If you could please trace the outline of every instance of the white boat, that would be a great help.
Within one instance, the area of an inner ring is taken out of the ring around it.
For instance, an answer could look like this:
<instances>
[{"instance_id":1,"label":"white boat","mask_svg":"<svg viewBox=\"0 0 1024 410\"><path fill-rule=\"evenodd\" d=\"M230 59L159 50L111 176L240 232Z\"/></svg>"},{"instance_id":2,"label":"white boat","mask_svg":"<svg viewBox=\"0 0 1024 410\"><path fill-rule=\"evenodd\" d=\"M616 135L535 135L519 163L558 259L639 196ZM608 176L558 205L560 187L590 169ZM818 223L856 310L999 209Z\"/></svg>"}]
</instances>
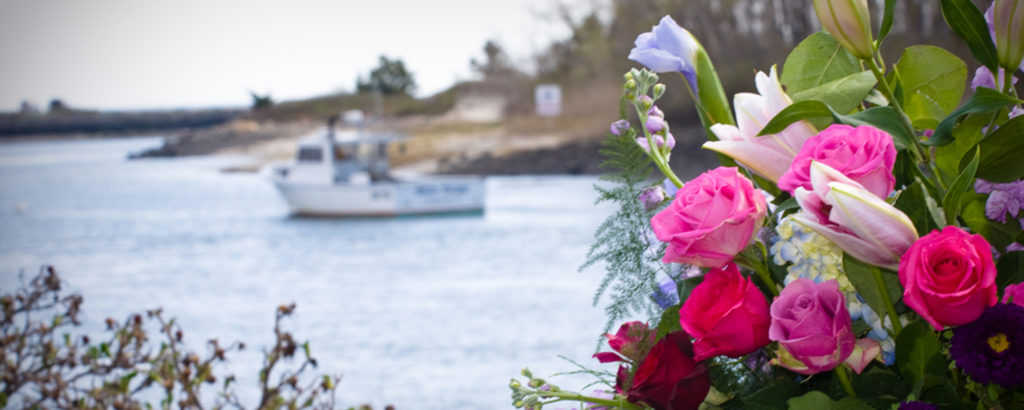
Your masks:
<instances>
[{"instance_id":1,"label":"white boat","mask_svg":"<svg viewBox=\"0 0 1024 410\"><path fill-rule=\"evenodd\" d=\"M337 131L331 126L304 137L299 142L295 160L291 163L271 165L269 171L273 183L287 203L292 214L312 216L381 216L457 212L477 212L483 210L485 191L483 178L477 176L428 176L413 174L392 174L387 153L387 144L408 138L398 134L381 134L352 131Z\"/></svg>"}]
</instances>

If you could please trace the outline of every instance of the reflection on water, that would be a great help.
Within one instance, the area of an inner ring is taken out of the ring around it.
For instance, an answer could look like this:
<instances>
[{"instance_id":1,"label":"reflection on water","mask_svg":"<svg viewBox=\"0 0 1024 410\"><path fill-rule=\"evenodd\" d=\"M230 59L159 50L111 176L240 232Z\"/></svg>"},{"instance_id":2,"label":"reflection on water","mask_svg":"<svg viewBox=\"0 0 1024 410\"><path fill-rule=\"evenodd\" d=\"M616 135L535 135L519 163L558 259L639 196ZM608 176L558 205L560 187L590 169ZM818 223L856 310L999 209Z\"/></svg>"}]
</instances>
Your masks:
<instances>
[{"instance_id":1,"label":"reflection on water","mask_svg":"<svg viewBox=\"0 0 1024 410\"><path fill-rule=\"evenodd\" d=\"M506 408L511 404L507 382L526 364L542 375L573 368L556 357L558 353L588 364L604 315L589 303L601 276L596 269L576 274L596 227L610 211L593 205L592 177L505 177L487 179L488 196L485 213L387 219L293 219L269 184L254 174L220 174L217 169L237 159L218 157L125 161L126 153L159 143L156 138L0 144L0 279L6 292L18 283L19 270L32 275L41 264L54 264L70 286L84 294L87 327L99 330L104 319L159 306L181 323L191 348L204 349L205 339L246 340L249 350L229 356L229 368L239 376L240 394L254 394L261 350L272 342L273 309L280 303L297 302L298 308L290 326L299 340L308 340L323 372L344 374L338 395L343 405L394 403L399 409L444 408Z\"/></svg>"}]
</instances>

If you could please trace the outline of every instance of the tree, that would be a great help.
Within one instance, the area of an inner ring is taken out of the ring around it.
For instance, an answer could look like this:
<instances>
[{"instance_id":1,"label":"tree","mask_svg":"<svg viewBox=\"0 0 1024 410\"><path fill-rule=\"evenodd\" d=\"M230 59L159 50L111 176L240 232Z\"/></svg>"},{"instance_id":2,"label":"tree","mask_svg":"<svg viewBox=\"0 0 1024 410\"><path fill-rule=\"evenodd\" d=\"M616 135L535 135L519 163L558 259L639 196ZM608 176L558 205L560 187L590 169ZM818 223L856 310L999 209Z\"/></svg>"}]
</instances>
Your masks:
<instances>
[{"instance_id":1,"label":"tree","mask_svg":"<svg viewBox=\"0 0 1024 410\"><path fill-rule=\"evenodd\" d=\"M361 93L365 92L376 91L386 95L401 94L409 95L414 91L416 87L414 78L411 72L407 70L403 62L399 59L390 59L383 55L379 57L378 67L371 70L367 80L360 76L357 80L357 91Z\"/></svg>"},{"instance_id":2,"label":"tree","mask_svg":"<svg viewBox=\"0 0 1024 410\"><path fill-rule=\"evenodd\" d=\"M488 40L485 44L483 48L485 58L484 61L479 61L475 58L471 59L470 64L473 70L483 75L485 79L496 77L507 76L518 73L505 50L496 40Z\"/></svg>"}]
</instances>

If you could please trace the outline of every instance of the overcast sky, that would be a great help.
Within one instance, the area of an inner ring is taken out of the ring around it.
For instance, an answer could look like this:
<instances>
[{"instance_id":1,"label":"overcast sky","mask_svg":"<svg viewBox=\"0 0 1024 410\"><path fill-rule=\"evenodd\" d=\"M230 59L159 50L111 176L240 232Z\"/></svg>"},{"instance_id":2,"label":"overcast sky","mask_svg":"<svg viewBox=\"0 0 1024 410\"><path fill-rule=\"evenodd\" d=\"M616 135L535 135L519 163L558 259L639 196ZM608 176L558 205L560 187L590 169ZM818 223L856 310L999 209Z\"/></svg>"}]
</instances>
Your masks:
<instances>
[{"instance_id":1,"label":"overcast sky","mask_svg":"<svg viewBox=\"0 0 1024 410\"><path fill-rule=\"evenodd\" d=\"M402 59L415 76L421 97L441 91L458 80L470 77L469 59L482 56L482 46L487 39L498 39L516 57L525 60L555 38L565 37L564 29L555 20L538 18L552 11L551 0L301 0L279 1L173 0L0 0L0 111L16 110L24 99L42 108L55 97L74 107L106 109L140 109L242 106L250 104L249 90L269 94L278 101L353 89L357 77L374 67L380 54Z\"/></svg>"}]
</instances>

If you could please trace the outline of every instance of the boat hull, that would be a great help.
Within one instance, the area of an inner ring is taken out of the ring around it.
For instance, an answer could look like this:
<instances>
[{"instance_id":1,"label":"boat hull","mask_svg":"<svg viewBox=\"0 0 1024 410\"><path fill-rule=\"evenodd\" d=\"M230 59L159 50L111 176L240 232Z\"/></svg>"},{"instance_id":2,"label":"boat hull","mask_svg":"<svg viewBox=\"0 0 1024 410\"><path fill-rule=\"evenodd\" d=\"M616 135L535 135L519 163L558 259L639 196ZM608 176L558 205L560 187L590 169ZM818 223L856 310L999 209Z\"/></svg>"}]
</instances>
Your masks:
<instances>
[{"instance_id":1,"label":"boat hull","mask_svg":"<svg viewBox=\"0 0 1024 410\"><path fill-rule=\"evenodd\" d=\"M274 184L286 201L292 214L307 216L386 216L459 212L474 212L483 211L485 192L483 179L478 177L442 177L418 180L400 180L376 182L365 184L304 184L278 180Z\"/></svg>"}]
</instances>

